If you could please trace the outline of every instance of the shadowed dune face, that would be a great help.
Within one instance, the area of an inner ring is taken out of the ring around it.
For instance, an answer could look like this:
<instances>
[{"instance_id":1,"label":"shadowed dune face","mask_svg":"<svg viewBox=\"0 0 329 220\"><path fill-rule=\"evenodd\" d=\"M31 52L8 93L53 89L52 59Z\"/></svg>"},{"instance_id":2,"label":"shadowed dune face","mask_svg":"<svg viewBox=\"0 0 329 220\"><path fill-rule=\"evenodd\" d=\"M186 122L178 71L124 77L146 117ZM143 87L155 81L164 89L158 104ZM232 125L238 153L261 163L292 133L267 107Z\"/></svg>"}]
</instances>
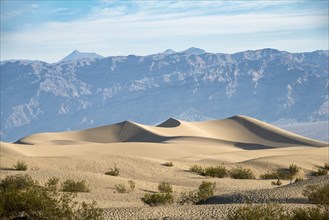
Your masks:
<instances>
[{"instance_id":1,"label":"shadowed dune face","mask_svg":"<svg viewBox=\"0 0 329 220\"><path fill-rule=\"evenodd\" d=\"M171 118L169 118L169 119L158 125L157 126L157 127L161 127L168 128L177 127L181 125L181 122L178 120Z\"/></svg>"}]
</instances>

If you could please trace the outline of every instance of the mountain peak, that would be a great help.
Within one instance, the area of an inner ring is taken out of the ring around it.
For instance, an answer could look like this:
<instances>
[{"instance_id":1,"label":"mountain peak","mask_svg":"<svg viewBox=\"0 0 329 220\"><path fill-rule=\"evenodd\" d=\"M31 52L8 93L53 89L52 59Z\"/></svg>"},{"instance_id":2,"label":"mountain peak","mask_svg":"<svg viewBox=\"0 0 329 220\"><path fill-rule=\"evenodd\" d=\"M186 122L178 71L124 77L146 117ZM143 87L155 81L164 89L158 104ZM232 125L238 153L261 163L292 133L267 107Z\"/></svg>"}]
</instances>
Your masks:
<instances>
[{"instance_id":1,"label":"mountain peak","mask_svg":"<svg viewBox=\"0 0 329 220\"><path fill-rule=\"evenodd\" d=\"M83 52L77 51L79 50L75 50L73 51L67 56L59 61L59 62L63 62L75 60L84 59L92 59L103 58L103 57L95 53Z\"/></svg>"},{"instance_id":2,"label":"mountain peak","mask_svg":"<svg viewBox=\"0 0 329 220\"><path fill-rule=\"evenodd\" d=\"M168 55L176 53L177 52L171 49L168 49L164 51L163 54Z\"/></svg>"},{"instance_id":3,"label":"mountain peak","mask_svg":"<svg viewBox=\"0 0 329 220\"><path fill-rule=\"evenodd\" d=\"M186 53L187 53L195 55L200 55L206 53L206 51L202 49L194 47L191 47L181 52Z\"/></svg>"}]
</instances>

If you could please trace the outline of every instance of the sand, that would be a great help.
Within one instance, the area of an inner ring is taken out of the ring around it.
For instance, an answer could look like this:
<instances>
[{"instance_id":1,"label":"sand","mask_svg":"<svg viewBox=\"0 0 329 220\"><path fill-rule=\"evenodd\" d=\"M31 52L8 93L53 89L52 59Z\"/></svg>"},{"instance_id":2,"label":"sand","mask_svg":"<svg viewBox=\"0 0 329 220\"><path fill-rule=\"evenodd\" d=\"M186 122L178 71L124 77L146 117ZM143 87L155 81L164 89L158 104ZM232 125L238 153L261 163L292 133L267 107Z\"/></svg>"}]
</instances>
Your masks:
<instances>
[{"instance_id":1,"label":"sand","mask_svg":"<svg viewBox=\"0 0 329 220\"><path fill-rule=\"evenodd\" d=\"M91 187L91 193L79 193L77 201L89 201L96 200L99 206L105 209L106 219L161 219L165 217L176 219L223 219L229 210L238 207L247 200L261 203L275 201L285 204L289 207L305 206L307 202L302 194L303 189L308 185L319 183L329 183L329 176L315 178L310 177L310 173L329 160L329 150L328 143L317 141L297 135L249 117L243 116L236 116L222 120L198 122L187 122L169 119L157 126L149 126L127 121L113 125L78 131L35 134L21 139L14 143L7 143L1 142L1 178L23 172L30 175L41 183L45 183L49 177L56 176L63 181L69 178L86 181ZM175 205L156 207L150 207L142 203L140 199L145 193L156 192L158 183L162 181L166 181L172 184L175 198L179 199L180 193L196 189L204 180L216 182L216 196L210 198L206 205ZM200 176L194 173L188 172L189 167L196 164L204 166L213 165L223 165L229 168L240 166L252 169L257 176L257 180L237 180L229 178L220 179ZM281 168L286 168L293 163L303 168L298 176L308 180L294 184L284 181L281 187L271 185L271 180L259 180L259 175L269 171ZM129 193L117 193L114 188L115 184L125 183L128 188L128 180L136 181L136 190ZM26 171L16 171L12 169L17 160L24 160L30 168ZM116 177L103 174L116 165L120 171L120 175ZM169 168L162 164L172 160L174 166Z\"/></svg>"}]
</instances>

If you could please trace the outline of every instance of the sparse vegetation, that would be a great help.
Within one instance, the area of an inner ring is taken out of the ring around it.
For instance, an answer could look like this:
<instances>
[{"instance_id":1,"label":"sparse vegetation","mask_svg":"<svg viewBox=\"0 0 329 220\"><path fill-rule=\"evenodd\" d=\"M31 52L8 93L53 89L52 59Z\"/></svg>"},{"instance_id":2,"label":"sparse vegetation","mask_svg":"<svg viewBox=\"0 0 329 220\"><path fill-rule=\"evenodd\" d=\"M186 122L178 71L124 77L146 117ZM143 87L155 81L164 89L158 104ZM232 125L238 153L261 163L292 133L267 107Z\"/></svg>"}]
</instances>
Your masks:
<instances>
[{"instance_id":1,"label":"sparse vegetation","mask_svg":"<svg viewBox=\"0 0 329 220\"><path fill-rule=\"evenodd\" d=\"M141 199L144 203L150 206L154 206L163 205L171 204L174 202L174 198L172 194L170 193L156 193L152 194L150 193L146 193Z\"/></svg>"},{"instance_id":2,"label":"sparse vegetation","mask_svg":"<svg viewBox=\"0 0 329 220\"><path fill-rule=\"evenodd\" d=\"M318 170L317 171L312 173L313 176L320 176L327 175L328 171L328 170L322 168L318 168Z\"/></svg>"},{"instance_id":3,"label":"sparse vegetation","mask_svg":"<svg viewBox=\"0 0 329 220\"><path fill-rule=\"evenodd\" d=\"M220 178L224 178L224 177L228 176L228 172L226 168L222 166L218 166L216 167L208 167L204 169L204 171L203 175L208 176Z\"/></svg>"},{"instance_id":4,"label":"sparse vegetation","mask_svg":"<svg viewBox=\"0 0 329 220\"><path fill-rule=\"evenodd\" d=\"M77 194L71 193L64 193L50 192L45 188L41 186L38 182L33 180L29 175L16 175L14 176L8 176L4 179L0 181L0 219L37 219L41 220L48 219L58 219L83 220L96 219L94 220L102 219L102 210L96 207L96 202L89 204L84 202L80 204L72 201Z\"/></svg>"},{"instance_id":5,"label":"sparse vegetation","mask_svg":"<svg viewBox=\"0 0 329 220\"><path fill-rule=\"evenodd\" d=\"M299 172L301 168L294 164L291 164L288 169L286 169L278 170L274 172L270 172L260 175L260 178L263 179L275 179L292 180Z\"/></svg>"},{"instance_id":6,"label":"sparse vegetation","mask_svg":"<svg viewBox=\"0 0 329 220\"><path fill-rule=\"evenodd\" d=\"M304 190L303 194L307 197L310 202L316 204L320 205L324 205L329 206L329 185L328 183L322 186L318 185L316 185L309 186Z\"/></svg>"},{"instance_id":7,"label":"sparse vegetation","mask_svg":"<svg viewBox=\"0 0 329 220\"><path fill-rule=\"evenodd\" d=\"M13 165L15 169L15 170L22 171L26 171L28 168L27 164L25 163L27 162L21 161L17 161L16 164Z\"/></svg>"},{"instance_id":8,"label":"sparse vegetation","mask_svg":"<svg viewBox=\"0 0 329 220\"><path fill-rule=\"evenodd\" d=\"M283 184L282 183L280 179L276 180L278 181L273 181L272 180L271 185L275 185L279 186Z\"/></svg>"},{"instance_id":9,"label":"sparse vegetation","mask_svg":"<svg viewBox=\"0 0 329 220\"><path fill-rule=\"evenodd\" d=\"M194 172L198 174L203 175L205 171L204 168L198 165L195 165L191 166L189 170L190 172Z\"/></svg>"},{"instance_id":10,"label":"sparse vegetation","mask_svg":"<svg viewBox=\"0 0 329 220\"><path fill-rule=\"evenodd\" d=\"M325 163L324 165L324 169L329 170L329 163Z\"/></svg>"},{"instance_id":11,"label":"sparse vegetation","mask_svg":"<svg viewBox=\"0 0 329 220\"><path fill-rule=\"evenodd\" d=\"M268 172L259 176L261 177L259 178L264 179L278 179L280 178L280 174L277 172Z\"/></svg>"},{"instance_id":12,"label":"sparse vegetation","mask_svg":"<svg viewBox=\"0 0 329 220\"><path fill-rule=\"evenodd\" d=\"M172 193L173 191L172 187L170 183L166 182L162 181L164 182L161 182L158 186L158 188L159 192L164 193Z\"/></svg>"},{"instance_id":13,"label":"sparse vegetation","mask_svg":"<svg viewBox=\"0 0 329 220\"><path fill-rule=\"evenodd\" d=\"M133 180L129 180L128 182L130 190L133 191L135 190L135 182Z\"/></svg>"},{"instance_id":14,"label":"sparse vegetation","mask_svg":"<svg viewBox=\"0 0 329 220\"><path fill-rule=\"evenodd\" d=\"M116 176L118 176L120 173L119 169L115 166L114 168L110 168L110 171L104 173L107 175Z\"/></svg>"},{"instance_id":15,"label":"sparse vegetation","mask_svg":"<svg viewBox=\"0 0 329 220\"><path fill-rule=\"evenodd\" d=\"M120 193L127 193L128 191L125 186L124 184L117 184L114 186L117 192Z\"/></svg>"},{"instance_id":16,"label":"sparse vegetation","mask_svg":"<svg viewBox=\"0 0 329 220\"><path fill-rule=\"evenodd\" d=\"M251 204L241 207L234 211L229 212L228 216L228 220L279 220L284 220L288 219L284 209L281 206L273 204L263 205L256 205Z\"/></svg>"},{"instance_id":17,"label":"sparse vegetation","mask_svg":"<svg viewBox=\"0 0 329 220\"><path fill-rule=\"evenodd\" d=\"M90 192L90 190L88 186L87 186L85 181L84 180L80 181L75 181L71 179L69 179L64 182L63 181L62 187L62 191L65 192Z\"/></svg>"},{"instance_id":18,"label":"sparse vegetation","mask_svg":"<svg viewBox=\"0 0 329 220\"><path fill-rule=\"evenodd\" d=\"M238 168L234 168L229 171L230 178L231 177L235 179L254 179L256 178L252 170L250 169L243 168L241 167L236 167Z\"/></svg>"},{"instance_id":19,"label":"sparse vegetation","mask_svg":"<svg viewBox=\"0 0 329 220\"><path fill-rule=\"evenodd\" d=\"M49 191L57 191L58 189L59 178L57 177L53 177L49 178L45 186L47 187L45 188Z\"/></svg>"},{"instance_id":20,"label":"sparse vegetation","mask_svg":"<svg viewBox=\"0 0 329 220\"><path fill-rule=\"evenodd\" d=\"M173 162L169 161L171 162L167 162L163 165L169 167L173 167L174 166Z\"/></svg>"},{"instance_id":21,"label":"sparse vegetation","mask_svg":"<svg viewBox=\"0 0 329 220\"><path fill-rule=\"evenodd\" d=\"M201 185L199 187L197 192L191 191L187 193L182 193L180 200L179 199L179 204L183 205L186 204L199 204L205 201L210 197L214 195L215 187L216 187L216 183L214 183L203 181Z\"/></svg>"}]
</instances>

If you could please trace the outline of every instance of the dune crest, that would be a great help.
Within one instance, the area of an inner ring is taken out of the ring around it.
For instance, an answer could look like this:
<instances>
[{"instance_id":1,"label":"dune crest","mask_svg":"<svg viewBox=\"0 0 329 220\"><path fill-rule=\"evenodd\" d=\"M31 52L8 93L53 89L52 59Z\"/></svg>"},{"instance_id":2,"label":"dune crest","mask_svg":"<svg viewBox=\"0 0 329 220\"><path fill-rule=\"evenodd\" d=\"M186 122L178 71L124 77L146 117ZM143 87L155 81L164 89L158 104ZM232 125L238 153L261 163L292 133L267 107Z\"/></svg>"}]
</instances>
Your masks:
<instances>
[{"instance_id":1,"label":"dune crest","mask_svg":"<svg viewBox=\"0 0 329 220\"><path fill-rule=\"evenodd\" d=\"M181 121L171 118L156 126L143 125L134 122L126 121L112 125L105 126L79 131L48 133L35 134L21 139L15 143L22 144L27 144L31 145L44 143L56 145L68 145L84 143L115 143L134 142L157 143L166 143L170 142L189 143L193 140L193 142L206 143L212 142L212 144L219 143L245 149L252 149L254 145L256 149L261 148L300 146L320 147L329 145L327 143L303 137L284 130L269 124L250 117L238 115L226 119L198 122L187 122Z\"/></svg>"}]
</instances>

